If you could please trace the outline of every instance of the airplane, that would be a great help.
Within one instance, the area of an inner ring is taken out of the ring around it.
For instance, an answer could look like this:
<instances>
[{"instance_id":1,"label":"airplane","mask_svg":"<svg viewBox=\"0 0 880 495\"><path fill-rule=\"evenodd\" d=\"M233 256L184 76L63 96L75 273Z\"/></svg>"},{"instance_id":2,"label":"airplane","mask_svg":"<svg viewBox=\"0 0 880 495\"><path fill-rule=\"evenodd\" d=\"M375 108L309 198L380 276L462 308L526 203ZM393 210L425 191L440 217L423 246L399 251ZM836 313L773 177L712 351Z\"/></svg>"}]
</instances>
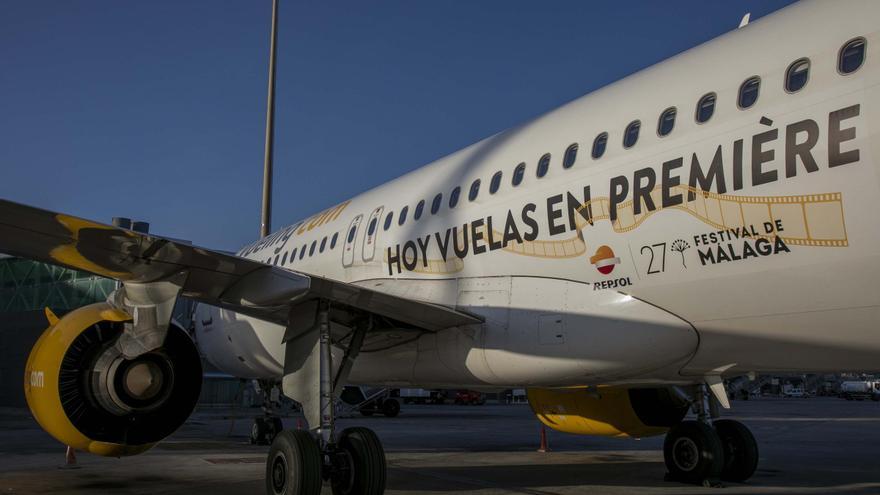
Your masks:
<instances>
[{"instance_id":1,"label":"airplane","mask_svg":"<svg viewBox=\"0 0 880 495\"><path fill-rule=\"evenodd\" d=\"M737 29L291 225L230 254L6 201L0 202L0 252L83 270L122 282L108 301L80 308L60 318L47 310L48 328L35 345L26 366L24 385L29 408L40 425L63 444L101 456L141 454L178 428L194 409L201 379L199 352L224 373L279 384L284 395L301 404L309 429L274 431L266 466L266 493L313 495L328 481L336 494L381 494L385 487L385 458L380 439L361 426L335 431L334 400L344 385L492 390L526 387L531 408L542 423L560 432L635 438L665 434L664 459L670 478L684 482L745 481L756 471L759 447L745 424L718 416L730 405L725 380L770 372L876 371L880 354L880 289L880 233L872 206L880 200L879 162L880 55L870 47L880 42L880 3L864 0L845 2L802 1ZM178 296L198 301L193 338L169 315ZM257 429L279 429L269 417Z\"/></svg>"}]
</instances>

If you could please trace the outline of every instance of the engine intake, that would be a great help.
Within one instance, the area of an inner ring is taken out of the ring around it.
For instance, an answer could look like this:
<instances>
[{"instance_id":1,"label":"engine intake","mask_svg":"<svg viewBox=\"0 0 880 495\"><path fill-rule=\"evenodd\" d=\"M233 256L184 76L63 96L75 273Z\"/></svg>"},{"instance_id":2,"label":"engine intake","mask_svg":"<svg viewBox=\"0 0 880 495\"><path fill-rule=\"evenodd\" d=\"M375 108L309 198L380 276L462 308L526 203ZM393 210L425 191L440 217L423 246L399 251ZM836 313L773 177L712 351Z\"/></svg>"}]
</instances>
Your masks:
<instances>
[{"instance_id":1,"label":"engine intake","mask_svg":"<svg viewBox=\"0 0 880 495\"><path fill-rule=\"evenodd\" d=\"M548 427L561 432L587 435L621 437L646 437L662 434L682 420L688 411L688 404L668 388L632 388L610 386L587 389L583 388L569 389L527 389L529 403L539 420Z\"/></svg>"},{"instance_id":2,"label":"engine intake","mask_svg":"<svg viewBox=\"0 0 880 495\"><path fill-rule=\"evenodd\" d=\"M195 345L183 329L172 324L162 347L132 359L126 359L114 344L132 317L104 302L76 309L59 320L49 313L50 325L38 340L31 352L25 368L25 395L31 412L40 425L57 440L74 448L103 456L122 456L142 453L176 430L191 413L199 397L202 377L201 362Z\"/></svg>"}]
</instances>

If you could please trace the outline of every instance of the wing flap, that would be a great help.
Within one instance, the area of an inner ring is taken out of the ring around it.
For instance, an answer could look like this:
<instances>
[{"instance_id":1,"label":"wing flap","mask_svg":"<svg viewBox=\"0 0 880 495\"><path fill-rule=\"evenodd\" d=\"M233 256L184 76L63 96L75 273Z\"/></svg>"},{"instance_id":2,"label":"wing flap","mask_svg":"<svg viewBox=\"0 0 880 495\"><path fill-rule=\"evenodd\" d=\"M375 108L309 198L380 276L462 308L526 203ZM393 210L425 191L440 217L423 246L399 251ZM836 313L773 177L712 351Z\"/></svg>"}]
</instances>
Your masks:
<instances>
[{"instance_id":1,"label":"wing flap","mask_svg":"<svg viewBox=\"0 0 880 495\"><path fill-rule=\"evenodd\" d=\"M139 233L71 216L40 209L0 199L0 252L83 271L125 282L147 283L163 280L182 272L188 273L181 294L185 297L283 325L287 323L291 306L320 297L334 304L386 317L423 329L433 331L456 326L480 323L480 318L441 305L395 296L357 285L291 271L244 258L153 235Z\"/></svg>"}]
</instances>

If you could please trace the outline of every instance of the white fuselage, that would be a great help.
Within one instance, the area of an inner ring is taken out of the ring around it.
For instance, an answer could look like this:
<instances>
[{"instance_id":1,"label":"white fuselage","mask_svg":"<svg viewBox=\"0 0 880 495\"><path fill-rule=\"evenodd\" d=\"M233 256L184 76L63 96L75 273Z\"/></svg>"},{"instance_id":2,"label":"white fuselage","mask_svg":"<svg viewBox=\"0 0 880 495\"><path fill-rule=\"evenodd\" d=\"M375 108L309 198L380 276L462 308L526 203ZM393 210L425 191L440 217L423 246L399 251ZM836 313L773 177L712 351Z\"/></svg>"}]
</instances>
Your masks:
<instances>
[{"instance_id":1,"label":"white fuselage","mask_svg":"<svg viewBox=\"0 0 880 495\"><path fill-rule=\"evenodd\" d=\"M536 119L482 141L274 234L241 250L239 255L292 270L365 285L406 297L452 306L485 316L485 325L421 334L385 332L357 360L350 379L357 383L433 386L507 387L691 381L708 373L861 370L880 368L880 289L880 230L873 209L880 199L878 151L880 120L880 4L871 1L817 2L799 3L585 96ZM223 370L241 377L279 377L283 367L283 328L203 305L196 316L197 338L208 358ZM839 51L849 40L866 39L866 60L857 71L843 76L837 69ZM809 78L802 90L788 93L783 85L791 62L809 59ZM754 75L761 79L755 105L742 110L737 103L741 84ZM696 104L708 92L718 95L713 116L703 124L695 122ZM658 117L669 107L677 108L674 129L665 137L658 134ZM635 119L642 123L637 143L624 148L624 131ZM595 136L608 132L607 149L599 159L590 157ZM563 167L565 151L575 142L579 147L572 167ZM537 177L540 158L551 153L547 175ZM522 182L514 187L512 180L519 163L526 163ZM450 207L450 193L460 186L458 205ZM468 199L473 181L481 181L475 200ZM497 191L490 191L493 175L502 173ZM425 203L418 221L413 216L422 199ZM442 193L436 214L431 204Z\"/></svg>"}]
</instances>

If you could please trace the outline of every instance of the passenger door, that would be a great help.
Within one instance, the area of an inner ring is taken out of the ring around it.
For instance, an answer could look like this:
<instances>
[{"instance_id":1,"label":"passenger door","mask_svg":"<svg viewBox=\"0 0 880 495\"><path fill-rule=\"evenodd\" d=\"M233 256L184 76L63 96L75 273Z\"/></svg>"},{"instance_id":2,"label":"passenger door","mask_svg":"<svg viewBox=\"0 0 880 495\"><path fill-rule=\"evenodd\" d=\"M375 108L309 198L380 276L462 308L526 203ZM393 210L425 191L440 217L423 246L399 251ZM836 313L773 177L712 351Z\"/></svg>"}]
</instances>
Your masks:
<instances>
[{"instance_id":1,"label":"passenger door","mask_svg":"<svg viewBox=\"0 0 880 495\"><path fill-rule=\"evenodd\" d=\"M367 227L365 231L364 238L362 256L364 262L368 262L373 260L375 254L375 250L378 237L379 228L379 224L384 207L380 206L373 210L367 222Z\"/></svg>"},{"instance_id":2,"label":"passenger door","mask_svg":"<svg viewBox=\"0 0 880 495\"><path fill-rule=\"evenodd\" d=\"M353 263L358 231L364 215L359 215L354 218L345 234L342 263L344 267L350 267Z\"/></svg>"}]
</instances>

